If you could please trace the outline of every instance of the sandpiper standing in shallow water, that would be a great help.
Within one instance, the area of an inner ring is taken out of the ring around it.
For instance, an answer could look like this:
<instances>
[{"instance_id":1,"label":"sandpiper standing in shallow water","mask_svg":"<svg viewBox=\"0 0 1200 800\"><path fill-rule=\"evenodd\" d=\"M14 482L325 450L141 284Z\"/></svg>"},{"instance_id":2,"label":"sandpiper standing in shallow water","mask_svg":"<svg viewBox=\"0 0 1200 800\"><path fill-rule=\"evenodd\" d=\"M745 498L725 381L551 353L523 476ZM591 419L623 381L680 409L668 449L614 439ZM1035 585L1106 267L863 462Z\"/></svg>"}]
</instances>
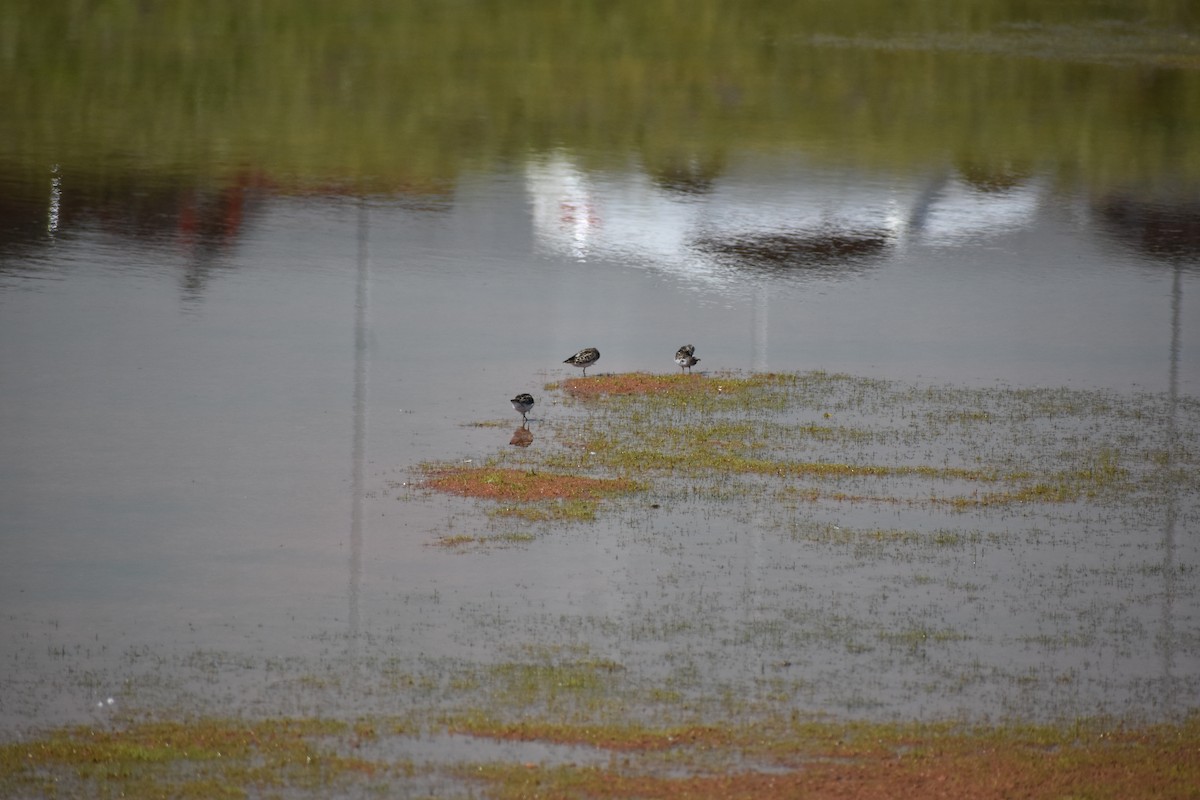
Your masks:
<instances>
[{"instance_id":1,"label":"sandpiper standing in shallow water","mask_svg":"<svg viewBox=\"0 0 1200 800\"><path fill-rule=\"evenodd\" d=\"M584 377L586 377L586 368L600 359L600 351L592 346L584 349L565 359L563 363L570 364L574 366L582 368Z\"/></svg>"},{"instance_id":2,"label":"sandpiper standing in shallow water","mask_svg":"<svg viewBox=\"0 0 1200 800\"><path fill-rule=\"evenodd\" d=\"M534 399L529 393L521 393L512 398L510 402L515 410L523 415L523 421L527 421L527 413L531 410L534 405Z\"/></svg>"},{"instance_id":3,"label":"sandpiper standing in shallow water","mask_svg":"<svg viewBox=\"0 0 1200 800\"><path fill-rule=\"evenodd\" d=\"M694 357L695 348L692 344L688 344L679 348L675 355L675 363L681 367L681 373L685 368L690 372L692 367L702 359Z\"/></svg>"}]
</instances>

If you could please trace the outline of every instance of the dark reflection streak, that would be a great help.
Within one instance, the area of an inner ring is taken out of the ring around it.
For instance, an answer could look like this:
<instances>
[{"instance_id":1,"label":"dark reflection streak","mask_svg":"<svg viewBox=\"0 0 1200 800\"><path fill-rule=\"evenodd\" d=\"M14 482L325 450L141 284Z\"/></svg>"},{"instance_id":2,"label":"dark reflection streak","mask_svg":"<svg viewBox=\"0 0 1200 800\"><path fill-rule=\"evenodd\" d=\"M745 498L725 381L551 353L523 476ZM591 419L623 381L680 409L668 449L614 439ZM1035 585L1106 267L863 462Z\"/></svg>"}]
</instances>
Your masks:
<instances>
[{"instance_id":1,"label":"dark reflection streak","mask_svg":"<svg viewBox=\"0 0 1200 800\"><path fill-rule=\"evenodd\" d=\"M907 226L908 234L914 239L919 239L925 231L930 212L935 202L939 199L949 180L949 174L943 171L927 181L910 210Z\"/></svg>"},{"instance_id":2,"label":"dark reflection streak","mask_svg":"<svg viewBox=\"0 0 1200 800\"><path fill-rule=\"evenodd\" d=\"M367 352L367 332L369 260L368 240L369 224L368 207L365 199L360 198L358 212L357 251L357 278L355 313L352 474L352 505L350 539L349 588L349 644L352 660L356 653L360 622L359 598L362 573L362 539L366 416Z\"/></svg>"},{"instance_id":3,"label":"dark reflection streak","mask_svg":"<svg viewBox=\"0 0 1200 800\"><path fill-rule=\"evenodd\" d=\"M1174 709L1175 701L1173 672L1174 662L1174 630L1173 626L1175 529L1178 515L1177 482L1171 474L1173 467L1173 452L1176 436L1176 414L1178 395L1178 367L1181 345L1182 267L1178 260L1174 262L1171 301L1171 334L1169 372L1169 405L1167 423L1164 469L1167 474L1167 501L1164 531L1163 577L1164 583L1164 596L1162 614L1163 700L1165 709Z\"/></svg>"}]
</instances>

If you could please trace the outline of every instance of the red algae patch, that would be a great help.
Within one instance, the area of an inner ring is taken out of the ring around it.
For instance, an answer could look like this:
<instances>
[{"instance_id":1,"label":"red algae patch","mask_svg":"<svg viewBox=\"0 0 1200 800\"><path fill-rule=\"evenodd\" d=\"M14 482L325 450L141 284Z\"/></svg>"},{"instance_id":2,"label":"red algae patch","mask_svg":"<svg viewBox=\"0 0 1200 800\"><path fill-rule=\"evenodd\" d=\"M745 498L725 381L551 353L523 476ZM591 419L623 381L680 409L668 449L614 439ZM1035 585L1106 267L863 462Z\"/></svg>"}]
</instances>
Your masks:
<instances>
[{"instance_id":1,"label":"red algae patch","mask_svg":"<svg viewBox=\"0 0 1200 800\"><path fill-rule=\"evenodd\" d=\"M943 732L909 741L889 737L871 754L852 747L844 755L824 754L825 747L792 736L774 746L791 750L776 762L761 760L766 752L752 745L744 754L752 768L739 770L709 770L702 767L737 744L721 735L722 727L699 728L668 740L669 746L685 748L673 753L674 775L641 763L630 751L653 752L661 747L658 739L635 737L624 746L614 746L602 738L591 740L574 735L552 736L549 740L573 744L582 743L626 753L628 757L605 766L566 766L542 768L533 765L495 764L476 767L470 776L489 785L490 796L507 799L538 796L595 800L645 798L743 798L756 800L802 797L868 800L903 797L971 798L978 800L1003 800L1014 797L1051 800L1066 797L1110 798L1114 800L1130 797L1195 798L1200 769L1194 724L1137 731L1129 735L1043 742L1009 731Z\"/></svg>"},{"instance_id":2,"label":"red algae patch","mask_svg":"<svg viewBox=\"0 0 1200 800\"><path fill-rule=\"evenodd\" d=\"M721 392L723 385L731 381L697 375L662 375L646 373L624 373L589 377L568 379L561 384L561 388L569 394L578 397L593 397L607 395L667 394L674 395L716 394Z\"/></svg>"},{"instance_id":3,"label":"red algae patch","mask_svg":"<svg viewBox=\"0 0 1200 800\"><path fill-rule=\"evenodd\" d=\"M1175 754L1153 754L1151 758L1139 761L1122 758L1117 764L1091 754L1076 762L1054 754L1027 758L1014 754L981 753L967 759L936 757L919 760L896 760L849 764L814 763L802 770L783 772L737 772L679 777L627 774L604 768L579 768L537 769L530 766L480 769L478 777L492 784L497 798L521 798L537 796L599 800L606 798L711 798L723 800L770 800L774 798L843 798L847 800L886 800L909 797L1002 800L1017 797L1032 800L1057 800L1064 797L1110 798L1114 800L1131 797L1193 798L1195 772L1175 760Z\"/></svg>"},{"instance_id":4,"label":"red algae patch","mask_svg":"<svg viewBox=\"0 0 1200 800\"><path fill-rule=\"evenodd\" d=\"M462 496L512 502L528 502L550 500L593 500L638 490L641 486L635 481L623 478L595 478L536 471L505 468L474 467L437 469L430 472L425 484L428 488Z\"/></svg>"}]
</instances>

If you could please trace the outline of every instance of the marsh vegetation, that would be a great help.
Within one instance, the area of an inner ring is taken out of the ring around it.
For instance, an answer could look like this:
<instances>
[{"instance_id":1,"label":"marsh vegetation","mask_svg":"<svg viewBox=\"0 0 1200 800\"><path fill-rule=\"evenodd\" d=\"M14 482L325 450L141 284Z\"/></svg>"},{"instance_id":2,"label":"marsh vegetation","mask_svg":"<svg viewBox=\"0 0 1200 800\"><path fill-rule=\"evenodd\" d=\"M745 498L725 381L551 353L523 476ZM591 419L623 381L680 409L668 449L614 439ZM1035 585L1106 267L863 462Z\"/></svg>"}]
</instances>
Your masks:
<instances>
[{"instance_id":1,"label":"marsh vegetation","mask_svg":"<svg viewBox=\"0 0 1200 800\"><path fill-rule=\"evenodd\" d=\"M519 594L450 609L458 627L493 644L476 658L384 657L387 647L371 648L349 677L337 668L280 678L313 695L371 697L393 711L332 718L188 719L124 717L105 727L60 730L3 748L5 785L12 792L242 795L247 792L368 795L378 791L495 797L780 796L850 785L864 798L943 789L971 797L1088 795L1186 797L1198 778L1195 675L1174 667L1196 661L1197 640L1167 615L1196 606L1191 544L1163 541L1164 524L1196 512L1200 403L1187 399L1097 391L926 386L813 372L795 374L603 375L549 384L560 413L540 423L535 447L497 449L487 464L423 466L418 482L390 483L390 502L423 504L446 492L462 505L448 530L429 530L429 543L451 548L452 558L541 560L546 548L582 547L581 560L601 558L621 582L617 607L528 608ZM579 517L548 510L574 501L593 504ZM436 619L443 599L410 597ZM414 759L422 743L439 742L440 756Z\"/></svg>"}]
</instances>

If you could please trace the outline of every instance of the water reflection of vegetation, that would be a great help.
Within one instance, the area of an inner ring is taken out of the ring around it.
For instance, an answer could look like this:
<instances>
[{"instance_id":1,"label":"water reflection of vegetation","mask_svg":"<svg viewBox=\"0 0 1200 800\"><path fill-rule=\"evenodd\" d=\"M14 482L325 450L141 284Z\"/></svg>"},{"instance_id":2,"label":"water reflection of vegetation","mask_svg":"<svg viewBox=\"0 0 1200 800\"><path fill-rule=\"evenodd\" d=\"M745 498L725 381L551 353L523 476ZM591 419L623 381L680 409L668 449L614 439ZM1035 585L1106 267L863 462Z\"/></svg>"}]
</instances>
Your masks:
<instances>
[{"instance_id":1,"label":"water reflection of vegetation","mask_svg":"<svg viewBox=\"0 0 1200 800\"><path fill-rule=\"evenodd\" d=\"M522 159L528 152L564 147L593 162L637 155L663 185L706 186L732 149L799 148L822 155L901 169L952 158L969 165L1051 164L1061 175L1114 183L1200 175L1200 153L1190 140L1200 127L1200 21L1190 0L1108 4L1019 2L1008 0L899 4L874 0L844 3L701 2L582 2L536 6L519 3L301 3L141 4L130 1L54 7L23 0L0 9L0 98L6 111L0 123L7 158L33 153L73 168L232 172L250 165L286 182L365 182L432 191L464 170Z\"/></svg>"}]
</instances>

